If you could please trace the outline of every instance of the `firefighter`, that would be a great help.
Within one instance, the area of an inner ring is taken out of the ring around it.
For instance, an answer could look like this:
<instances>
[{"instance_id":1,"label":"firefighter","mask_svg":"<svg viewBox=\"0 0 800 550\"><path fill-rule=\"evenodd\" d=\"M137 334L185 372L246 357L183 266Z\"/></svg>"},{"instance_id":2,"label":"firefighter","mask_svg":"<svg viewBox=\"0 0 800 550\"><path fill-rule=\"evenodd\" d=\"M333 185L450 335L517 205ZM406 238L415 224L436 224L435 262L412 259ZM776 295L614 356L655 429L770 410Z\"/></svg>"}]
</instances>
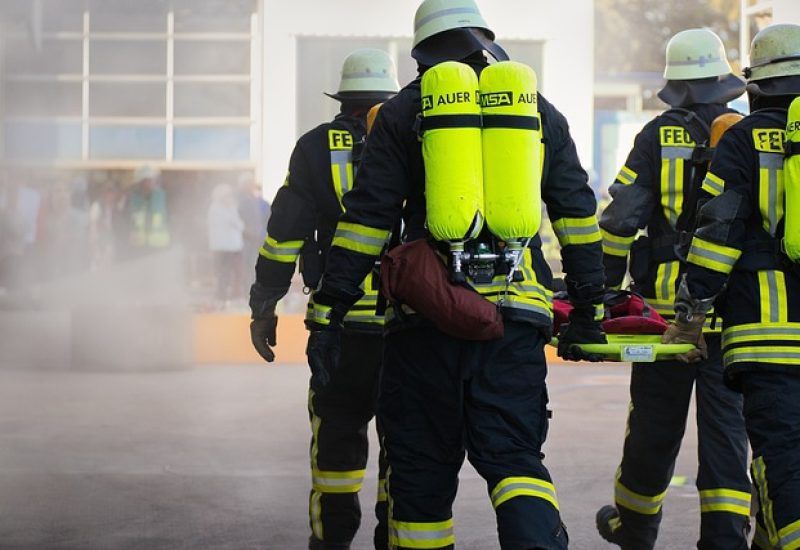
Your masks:
<instances>
[{"instance_id":1,"label":"firefighter","mask_svg":"<svg viewBox=\"0 0 800 550\"><path fill-rule=\"evenodd\" d=\"M700 193L702 204L689 251L687 272L677 292L675 304L676 318L663 338L665 342L698 344L700 351L682 358L688 362L704 358L702 329L712 303L723 318L722 347L726 383L743 393L745 425L753 453L751 471L759 504L753 548L786 550L800 547L800 339L800 256L792 245L799 235L785 231L798 217L798 175L784 179L796 161L797 146L784 147L788 106L800 93L800 26L785 24L766 27L754 37L751 47L751 66L745 70L751 114L730 129L721 139Z\"/></svg>"},{"instance_id":2,"label":"firefighter","mask_svg":"<svg viewBox=\"0 0 800 550\"><path fill-rule=\"evenodd\" d=\"M633 148L610 189L613 200L600 217L607 285L619 288L628 270L628 255L634 286L658 312L670 320L680 277L686 270L681 244L694 226L699 192L715 182L705 178L710 157L710 127L716 118L732 112L725 104L745 92L745 82L732 74L721 39L711 31L697 28L678 32L667 44L664 78L668 81L658 96L671 107L648 123L636 137ZM740 395L724 386L719 328L713 329L710 320L703 328L707 335L708 358L689 367L676 360L633 364L630 385L631 400L622 460L616 474L613 506L606 505L597 512L597 526L602 538L627 550L653 549L662 515L662 505L673 473L685 428L693 387L696 387L699 467L696 483L700 498L701 524L698 549L746 549L750 509L750 483L747 473L747 442ZM633 242L640 229L646 229L647 235Z\"/></svg>"},{"instance_id":3,"label":"firefighter","mask_svg":"<svg viewBox=\"0 0 800 550\"><path fill-rule=\"evenodd\" d=\"M298 141L291 156L288 174L273 203L266 237L256 263L256 282L251 286L250 303L252 313L251 334L254 347L267 362L273 362L277 320L275 305L288 291L298 258L305 286L312 289L316 287L328 254L342 207L342 199L352 188L360 150L366 135L366 117L370 108L396 94L399 88L393 62L384 51L372 49L353 51L344 61L339 88L335 94L326 94L341 103L341 111L331 122L322 124L303 135ZM345 318L338 372L328 373L312 368L308 404L312 433L310 452L312 484L309 500L310 550L348 550L362 519L358 495L364 478L368 449L367 426L374 415L382 350L382 317L376 314L377 291L371 275L359 281L363 294ZM374 537L375 548L387 547L386 502L384 485L385 467L381 462L378 496L375 510L378 521ZM313 312L316 304L312 297L307 310Z\"/></svg>"},{"instance_id":4,"label":"firefighter","mask_svg":"<svg viewBox=\"0 0 800 550\"><path fill-rule=\"evenodd\" d=\"M360 295L358 284L370 270L387 237L413 245L423 242L438 251L439 265L455 282L447 288L465 285L478 293L478 301L499 316L503 337L485 340L470 340L447 331L406 305L395 303L388 309L378 418L384 430L389 470L388 476L390 549L447 549L455 547L452 507L464 454L486 481L489 495L496 513L500 544L502 548L566 549L567 535L560 518L558 497L541 452L548 428L545 345L549 340L552 320L551 275L535 231L519 253L519 266L503 266L500 252L507 244L489 229L504 213L512 218L520 211L535 218L540 192L561 245L567 284L574 308L569 329L560 339L561 354L568 358L586 358L574 344L606 341L599 325L604 284L601 237L595 214L596 203L563 116L540 94L480 96L481 107L506 102L522 109L534 104L536 115L515 119L518 129L543 134L532 139L542 145L522 151L531 156L544 149L534 168L541 173L513 192L531 197L516 204L514 212L493 211L497 188L489 190L486 171L486 212L480 211L481 192L468 185L446 199L448 177L481 178L480 153L462 150L461 145L481 147L479 114L457 115L427 129L427 110L445 103L454 109L474 110L477 75L489 71L488 55L500 61L508 59L472 0L424 0L417 9L412 53L421 75L382 106L374 125L352 193L348 194L315 303L324 305L310 324L309 361L320 369L337 372L336 355L343 317ZM461 243L481 258L495 258L484 263L460 264L465 255L455 245L433 238L451 214L456 218L472 200L479 211L465 218L478 235ZM468 82L462 91L424 97L420 89L451 69ZM430 128L452 133L452 138L435 143ZM455 325L475 312L463 310L452 315ZM404 273L425 283L413 264ZM432 188L434 177L444 176L443 187ZM484 134L483 147L501 134ZM464 166L475 166L475 173L464 173ZM488 164L487 150L483 148L483 163Z\"/></svg>"}]
</instances>

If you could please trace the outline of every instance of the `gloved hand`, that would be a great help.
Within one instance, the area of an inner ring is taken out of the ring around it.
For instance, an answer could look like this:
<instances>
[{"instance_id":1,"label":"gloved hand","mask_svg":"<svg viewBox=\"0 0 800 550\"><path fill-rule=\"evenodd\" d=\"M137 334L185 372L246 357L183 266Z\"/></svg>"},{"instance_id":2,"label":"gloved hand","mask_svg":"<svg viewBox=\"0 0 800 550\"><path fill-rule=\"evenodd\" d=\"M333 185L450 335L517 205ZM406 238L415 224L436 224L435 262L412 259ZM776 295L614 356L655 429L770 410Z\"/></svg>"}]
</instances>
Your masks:
<instances>
[{"instance_id":1,"label":"gloved hand","mask_svg":"<svg viewBox=\"0 0 800 550\"><path fill-rule=\"evenodd\" d=\"M602 355L584 352L577 344L586 344L595 343L602 344L607 343L606 334L601 330L600 320L595 320L594 311L587 308L577 308L570 311L569 323L559 336L558 355L566 360L579 361L583 360L597 362L605 360Z\"/></svg>"},{"instance_id":2,"label":"gloved hand","mask_svg":"<svg viewBox=\"0 0 800 550\"><path fill-rule=\"evenodd\" d=\"M307 345L306 352L312 375L311 380L312 387L324 387L330 382L332 375L339 365L339 357L341 345L341 331L336 327L324 327L318 326L311 329Z\"/></svg>"},{"instance_id":3,"label":"gloved hand","mask_svg":"<svg viewBox=\"0 0 800 550\"><path fill-rule=\"evenodd\" d=\"M691 315L687 315L679 312L675 321L672 322L662 337L662 343L667 344L692 344L697 348L686 353L675 355L678 360L685 363L694 363L708 358L708 353L706 343L703 334L706 316L701 313L696 313Z\"/></svg>"},{"instance_id":4,"label":"gloved hand","mask_svg":"<svg viewBox=\"0 0 800 550\"><path fill-rule=\"evenodd\" d=\"M268 362L273 362L276 356L270 346L276 346L276 330L278 319L273 313L271 316L252 320L250 325L251 341L255 349L264 360Z\"/></svg>"}]
</instances>

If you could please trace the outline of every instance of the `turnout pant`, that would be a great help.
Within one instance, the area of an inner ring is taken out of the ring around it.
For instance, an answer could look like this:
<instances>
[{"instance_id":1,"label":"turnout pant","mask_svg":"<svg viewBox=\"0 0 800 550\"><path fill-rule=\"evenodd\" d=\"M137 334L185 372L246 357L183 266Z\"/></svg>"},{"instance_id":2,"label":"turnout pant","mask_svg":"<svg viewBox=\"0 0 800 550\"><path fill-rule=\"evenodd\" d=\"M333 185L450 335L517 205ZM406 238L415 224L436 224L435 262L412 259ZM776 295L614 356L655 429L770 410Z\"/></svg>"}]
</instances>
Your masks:
<instances>
[{"instance_id":1,"label":"turnout pant","mask_svg":"<svg viewBox=\"0 0 800 550\"><path fill-rule=\"evenodd\" d=\"M455 544L452 509L458 483L458 475L465 455L487 483L488 493L496 513L500 544L503 549L525 550L536 549L559 550L567 548L567 535L561 522L555 489L542 460L541 448L547 433L547 394L545 379L544 337L534 326L525 323L505 322L505 337L497 341L479 342L456 339L432 327L409 328L385 336L384 363L378 413L385 435L385 447L388 461L389 525L390 549L452 549Z\"/></svg>"},{"instance_id":2,"label":"turnout pant","mask_svg":"<svg viewBox=\"0 0 800 550\"><path fill-rule=\"evenodd\" d=\"M361 513L358 495L363 482L368 454L367 425L374 415L381 361L383 338L381 334L356 333L344 330L342 336L339 368L332 374L330 383L324 387L310 387L308 405L312 431L310 454L312 481L309 503L309 517L312 534L309 547L315 550L333 550L348 549L360 525ZM385 479L385 461L382 455L379 461L378 493L375 510L378 522L374 535L375 548L386 549L387 537Z\"/></svg>"},{"instance_id":3,"label":"turnout pant","mask_svg":"<svg viewBox=\"0 0 800 550\"><path fill-rule=\"evenodd\" d=\"M744 411L748 434L753 451L752 476L757 488L757 496L759 503L756 530L752 548L764 550L800 550L800 375L766 371L750 371L742 374L742 388L744 396Z\"/></svg>"},{"instance_id":4,"label":"turnout pant","mask_svg":"<svg viewBox=\"0 0 800 550\"><path fill-rule=\"evenodd\" d=\"M623 456L615 482L615 501L621 521L612 527L622 541L624 550L646 550L654 548L662 513L662 505L672 476L685 429L693 386L696 388L699 468L696 483L700 499L701 522L698 549L740 550L747 548L751 494L751 484L747 474L747 439L742 412L742 396L725 386L719 336L708 336L709 359L699 363L661 362L633 365L630 386L631 401Z\"/></svg>"}]
</instances>

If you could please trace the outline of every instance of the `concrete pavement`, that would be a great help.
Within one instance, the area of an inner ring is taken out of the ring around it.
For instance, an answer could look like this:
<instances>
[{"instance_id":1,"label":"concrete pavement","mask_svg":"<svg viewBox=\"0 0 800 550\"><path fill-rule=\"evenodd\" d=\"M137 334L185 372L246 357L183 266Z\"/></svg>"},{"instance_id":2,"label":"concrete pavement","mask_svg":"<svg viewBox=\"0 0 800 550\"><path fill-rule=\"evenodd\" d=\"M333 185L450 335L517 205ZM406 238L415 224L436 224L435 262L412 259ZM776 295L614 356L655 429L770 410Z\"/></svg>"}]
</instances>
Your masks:
<instances>
[{"instance_id":1,"label":"concrete pavement","mask_svg":"<svg viewBox=\"0 0 800 550\"><path fill-rule=\"evenodd\" d=\"M1 370L0 379L0 549L237 549L302 550L307 539L307 451L309 430L305 408L307 367L301 365L204 366L181 371L137 373ZM611 500L613 479L621 452L627 406L627 365L567 366L552 366L549 381L553 413L545 460L554 477L573 550L610 549L595 533L594 511ZM697 496L692 484L696 469L696 431L690 425L676 471L680 483L669 491L658 550L684 550L695 547L699 523ZM489 550L497 548L494 517L482 479L465 463L455 508L457 547L462 550ZM372 456L363 493L364 520L353 550L369 549L374 522L370 509L375 495L375 460Z\"/></svg>"}]
</instances>

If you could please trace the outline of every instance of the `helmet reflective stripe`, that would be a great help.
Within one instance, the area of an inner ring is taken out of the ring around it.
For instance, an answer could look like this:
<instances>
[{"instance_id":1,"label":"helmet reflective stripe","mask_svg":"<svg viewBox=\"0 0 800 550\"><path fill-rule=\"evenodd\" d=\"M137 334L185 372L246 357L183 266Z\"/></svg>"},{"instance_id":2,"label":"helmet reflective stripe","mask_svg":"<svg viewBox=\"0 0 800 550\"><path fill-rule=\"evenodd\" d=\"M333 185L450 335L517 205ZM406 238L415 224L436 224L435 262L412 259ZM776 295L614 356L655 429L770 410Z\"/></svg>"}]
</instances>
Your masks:
<instances>
[{"instance_id":1,"label":"helmet reflective stripe","mask_svg":"<svg viewBox=\"0 0 800 550\"><path fill-rule=\"evenodd\" d=\"M376 49L362 49L352 52L345 60L342 67L341 78L338 93L355 92L371 92L396 93L399 89L394 63L386 52Z\"/></svg>"},{"instance_id":2,"label":"helmet reflective stripe","mask_svg":"<svg viewBox=\"0 0 800 550\"><path fill-rule=\"evenodd\" d=\"M709 29L700 28L684 30L678 33L670 39L666 51L666 65L663 77L668 80L687 80L723 76L732 72L726 56L724 45L719 37Z\"/></svg>"},{"instance_id":3,"label":"helmet reflective stripe","mask_svg":"<svg viewBox=\"0 0 800 550\"><path fill-rule=\"evenodd\" d=\"M751 45L751 66L745 71L749 82L776 77L800 75L800 26L791 24L781 24L770 26L760 31L754 38Z\"/></svg>"},{"instance_id":4,"label":"helmet reflective stripe","mask_svg":"<svg viewBox=\"0 0 800 550\"><path fill-rule=\"evenodd\" d=\"M419 7L415 15L413 48L428 38L439 33L458 28L477 28L482 29L488 33L493 40L494 36L473 0L425 0Z\"/></svg>"}]
</instances>

